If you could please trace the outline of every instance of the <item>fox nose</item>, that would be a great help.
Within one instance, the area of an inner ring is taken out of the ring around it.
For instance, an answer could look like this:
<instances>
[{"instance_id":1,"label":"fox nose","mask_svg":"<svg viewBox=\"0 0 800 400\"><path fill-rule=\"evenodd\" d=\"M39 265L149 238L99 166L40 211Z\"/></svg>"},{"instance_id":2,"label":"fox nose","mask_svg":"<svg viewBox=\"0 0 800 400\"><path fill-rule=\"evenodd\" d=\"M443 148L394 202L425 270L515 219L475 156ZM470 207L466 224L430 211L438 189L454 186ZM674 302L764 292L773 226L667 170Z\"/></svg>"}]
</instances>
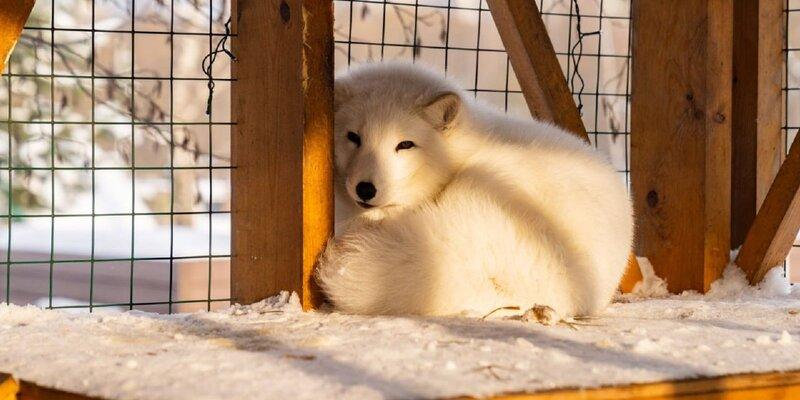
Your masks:
<instances>
[{"instance_id":1,"label":"fox nose","mask_svg":"<svg viewBox=\"0 0 800 400\"><path fill-rule=\"evenodd\" d=\"M375 197L377 190L374 185L370 182L366 182L362 181L356 185L356 193L360 199L364 201L368 201Z\"/></svg>"}]
</instances>

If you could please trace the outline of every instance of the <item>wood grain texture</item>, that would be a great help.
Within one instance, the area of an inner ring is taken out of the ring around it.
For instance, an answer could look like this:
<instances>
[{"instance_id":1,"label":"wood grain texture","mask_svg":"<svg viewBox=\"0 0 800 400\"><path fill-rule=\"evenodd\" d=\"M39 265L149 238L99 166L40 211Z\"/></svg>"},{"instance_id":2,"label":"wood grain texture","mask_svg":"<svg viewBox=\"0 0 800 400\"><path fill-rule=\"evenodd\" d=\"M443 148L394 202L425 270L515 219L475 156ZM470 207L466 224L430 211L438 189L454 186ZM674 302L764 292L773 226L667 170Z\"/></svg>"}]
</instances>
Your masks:
<instances>
[{"instance_id":1,"label":"wood grain texture","mask_svg":"<svg viewBox=\"0 0 800 400\"><path fill-rule=\"evenodd\" d=\"M233 84L234 113L237 123L232 139L232 234L231 295L236 303L251 303L285 290L301 293L303 308L308 309L320 303L319 291L314 288L312 274L315 263L333 229L332 152L333 108L333 4L329 1L293 0L277 1L239 0L233 2L236 38L233 49L238 58L233 68L237 81Z\"/></svg>"},{"instance_id":2,"label":"wood grain texture","mask_svg":"<svg viewBox=\"0 0 800 400\"><path fill-rule=\"evenodd\" d=\"M734 375L686 380L639 384L591 389L566 389L527 394L515 394L491 397L496 400L628 400L644 399L651 400L671 399L690 400L694 399L739 400L761 399L782 400L792 400L800 398L800 371Z\"/></svg>"},{"instance_id":3,"label":"wood grain texture","mask_svg":"<svg viewBox=\"0 0 800 400\"><path fill-rule=\"evenodd\" d=\"M633 41L631 155L632 185L638 228L636 254L648 257L658 275L666 279L670 291L696 290L705 292L720 275L728 261L730 240L731 130L732 0L667 0L633 2Z\"/></svg>"},{"instance_id":4,"label":"wood grain texture","mask_svg":"<svg viewBox=\"0 0 800 400\"><path fill-rule=\"evenodd\" d=\"M755 218L736 259L736 263L747 275L750 282L754 284L760 282L768 270L775 266L782 264L789 252L800 228L800 134L795 139L764 201Z\"/></svg>"},{"instance_id":5,"label":"wood grain texture","mask_svg":"<svg viewBox=\"0 0 800 400\"><path fill-rule=\"evenodd\" d=\"M531 113L535 118L553 123L579 136L588 142L587 133L568 86L542 18L534 1L497 0L487 0L490 10Z\"/></svg>"},{"instance_id":6,"label":"wood grain texture","mask_svg":"<svg viewBox=\"0 0 800 400\"><path fill-rule=\"evenodd\" d=\"M24 25L28 18L34 4L35 0L2 0L0 3L0 71L2 71L22 31Z\"/></svg>"},{"instance_id":7,"label":"wood grain texture","mask_svg":"<svg viewBox=\"0 0 800 400\"><path fill-rule=\"evenodd\" d=\"M759 207L762 203L780 166L782 154L781 127L783 54L782 50L784 31L783 0L743 0L734 2L732 116L732 166L731 248L737 248L742 244Z\"/></svg>"}]
</instances>

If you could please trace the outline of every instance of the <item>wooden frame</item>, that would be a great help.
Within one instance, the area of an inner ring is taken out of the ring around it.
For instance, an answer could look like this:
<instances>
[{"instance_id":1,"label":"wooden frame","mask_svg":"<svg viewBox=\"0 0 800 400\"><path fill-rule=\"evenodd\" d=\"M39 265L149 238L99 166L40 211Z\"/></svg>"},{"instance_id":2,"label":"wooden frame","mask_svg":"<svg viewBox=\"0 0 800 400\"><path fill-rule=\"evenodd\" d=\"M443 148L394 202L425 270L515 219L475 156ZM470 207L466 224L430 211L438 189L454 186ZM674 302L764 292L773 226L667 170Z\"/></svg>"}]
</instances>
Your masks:
<instances>
[{"instance_id":1,"label":"wooden frame","mask_svg":"<svg viewBox=\"0 0 800 400\"><path fill-rule=\"evenodd\" d=\"M516 394L493 397L498 400L637 400L641 399L654 400L678 399L683 400L717 399L722 400L766 399L781 400L791 400L800 397L800 372L777 372L750 374L742 374L674 381L637 384L589 389L564 389L528 394Z\"/></svg>"},{"instance_id":2,"label":"wooden frame","mask_svg":"<svg viewBox=\"0 0 800 400\"><path fill-rule=\"evenodd\" d=\"M560 389L527 394L507 394L490 397L497 400L627 400L643 399L654 400L678 399L683 400L711 398L725 400L735 400L768 398L775 400L792 400L800 396L800 371L742 374L665 382L648 383L590 389ZM44 387L25 381L18 382L8 375L0 373L0 400L43 400L48 399L71 400L91 400L91 397ZM471 398L463 396L464 400Z\"/></svg>"},{"instance_id":3,"label":"wooden frame","mask_svg":"<svg viewBox=\"0 0 800 400\"><path fill-rule=\"evenodd\" d=\"M753 284L759 283L763 278L768 270L783 263L789 253L800 228L800 136L796 136L786 159L783 163L749 231L736 259L736 264L747 274L749 281Z\"/></svg>"},{"instance_id":4,"label":"wooden frame","mask_svg":"<svg viewBox=\"0 0 800 400\"><path fill-rule=\"evenodd\" d=\"M732 134L731 248L735 249L742 245L758 209L761 205L780 166L783 151L781 133L782 118L781 111L782 88L784 23L784 0L734 1L733 38Z\"/></svg>"},{"instance_id":5,"label":"wooden frame","mask_svg":"<svg viewBox=\"0 0 800 400\"><path fill-rule=\"evenodd\" d=\"M0 372L0 400L92 400L97 398L41 386L27 381L14 379L12 376Z\"/></svg>"},{"instance_id":6,"label":"wooden frame","mask_svg":"<svg viewBox=\"0 0 800 400\"><path fill-rule=\"evenodd\" d=\"M319 292L313 288L313 267L333 229L332 160L333 99L333 4L329 1L303 0L267 1L260 0L233 1L234 31L238 33L233 49L238 58L232 69L236 79L233 88L235 128L232 137L232 202L232 228L231 293L234 302L251 303L286 290L300 293L304 309L314 308L320 301Z\"/></svg>"},{"instance_id":7,"label":"wooden frame","mask_svg":"<svg viewBox=\"0 0 800 400\"><path fill-rule=\"evenodd\" d=\"M669 291L695 290L705 292L721 274L728 261L730 244L731 160L731 81L733 9L731 0L668 0L633 2L631 161L633 195L638 227L637 254L648 257L658 275L666 279Z\"/></svg>"}]
</instances>

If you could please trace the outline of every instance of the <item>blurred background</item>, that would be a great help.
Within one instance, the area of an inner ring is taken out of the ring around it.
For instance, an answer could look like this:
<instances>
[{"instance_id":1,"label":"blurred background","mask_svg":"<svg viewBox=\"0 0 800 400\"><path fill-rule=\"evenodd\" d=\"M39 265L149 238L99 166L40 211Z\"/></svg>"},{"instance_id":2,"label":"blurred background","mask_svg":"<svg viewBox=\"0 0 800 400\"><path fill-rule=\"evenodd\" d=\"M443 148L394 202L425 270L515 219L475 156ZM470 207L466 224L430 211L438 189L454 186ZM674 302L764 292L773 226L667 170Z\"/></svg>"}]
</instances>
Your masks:
<instances>
[{"instance_id":1,"label":"blurred background","mask_svg":"<svg viewBox=\"0 0 800 400\"><path fill-rule=\"evenodd\" d=\"M0 301L86 311L137 309L160 312L194 311L224 307L229 304L230 192L231 72L231 61L224 53L204 72L203 60L225 37L232 0L39 0L0 82ZM335 0L335 62L337 74L358 63L397 58L421 63L440 70L482 101L514 115L530 116L486 3L479 0ZM630 0L536 0L594 146L609 156L624 182L629 182ZM784 135L789 144L800 125L800 63L795 52L800 49L799 0L787 3ZM788 273L800 259L800 250L795 248L788 259ZM214 82L209 115L205 114L209 105L209 76Z\"/></svg>"}]
</instances>

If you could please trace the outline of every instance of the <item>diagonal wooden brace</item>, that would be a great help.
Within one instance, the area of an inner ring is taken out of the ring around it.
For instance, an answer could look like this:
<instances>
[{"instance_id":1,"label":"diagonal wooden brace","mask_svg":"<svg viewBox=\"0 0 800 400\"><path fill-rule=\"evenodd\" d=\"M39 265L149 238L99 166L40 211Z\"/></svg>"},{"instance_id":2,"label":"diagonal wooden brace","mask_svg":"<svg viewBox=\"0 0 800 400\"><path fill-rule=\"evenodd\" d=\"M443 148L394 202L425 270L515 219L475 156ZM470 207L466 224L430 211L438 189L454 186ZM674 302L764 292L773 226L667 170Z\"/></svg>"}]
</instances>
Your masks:
<instances>
[{"instance_id":1,"label":"diagonal wooden brace","mask_svg":"<svg viewBox=\"0 0 800 400\"><path fill-rule=\"evenodd\" d=\"M3 0L0 3L0 72L4 68L28 18L34 4L34 0Z\"/></svg>"},{"instance_id":2,"label":"diagonal wooden brace","mask_svg":"<svg viewBox=\"0 0 800 400\"><path fill-rule=\"evenodd\" d=\"M770 269L781 264L785 260L800 229L800 134L794 140L789 152L767 194L765 199L750 228L736 259L736 264L747 274L749 281L753 284L759 283Z\"/></svg>"},{"instance_id":3,"label":"diagonal wooden brace","mask_svg":"<svg viewBox=\"0 0 800 400\"><path fill-rule=\"evenodd\" d=\"M509 57L530 111L535 118L552 122L589 142L588 135L563 73L545 25L534 1L498 0L487 0L494 20ZM636 257L631 254L627 271L620 285L622 292L630 292L637 282L641 281L642 277Z\"/></svg>"},{"instance_id":4,"label":"diagonal wooden brace","mask_svg":"<svg viewBox=\"0 0 800 400\"><path fill-rule=\"evenodd\" d=\"M579 112L575 104L544 23L534 1L496 0L487 0L490 10L531 113L535 118L546 121L550 121L582 138L588 142L588 136Z\"/></svg>"}]
</instances>

